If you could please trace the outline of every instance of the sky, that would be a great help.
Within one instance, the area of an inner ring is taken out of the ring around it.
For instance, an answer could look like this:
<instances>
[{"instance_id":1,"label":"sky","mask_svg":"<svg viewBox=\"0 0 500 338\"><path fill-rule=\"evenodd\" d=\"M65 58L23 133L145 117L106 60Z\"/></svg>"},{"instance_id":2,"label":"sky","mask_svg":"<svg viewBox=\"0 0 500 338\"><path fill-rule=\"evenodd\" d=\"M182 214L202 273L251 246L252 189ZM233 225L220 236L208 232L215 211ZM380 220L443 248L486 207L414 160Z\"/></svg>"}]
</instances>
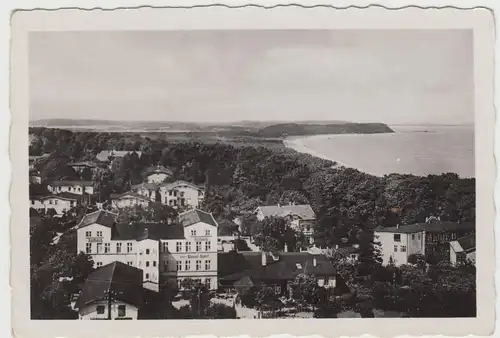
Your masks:
<instances>
[{"instance_id":1,"label":"sky","mask_svg":"<svg viewBox=\"0 0 500 338\"><path fill-rule=\"evenodd\" d=\"M93 31L37 32L29 33L30 120L50 118L206 122L225 122L243 120L345 120L355 122L380 122L391 124L473 124L474 102L472 32L468 30L253 30L244 31L229 30L225 31L131 31L97 32Z\"/></svg>"}]
</instances>

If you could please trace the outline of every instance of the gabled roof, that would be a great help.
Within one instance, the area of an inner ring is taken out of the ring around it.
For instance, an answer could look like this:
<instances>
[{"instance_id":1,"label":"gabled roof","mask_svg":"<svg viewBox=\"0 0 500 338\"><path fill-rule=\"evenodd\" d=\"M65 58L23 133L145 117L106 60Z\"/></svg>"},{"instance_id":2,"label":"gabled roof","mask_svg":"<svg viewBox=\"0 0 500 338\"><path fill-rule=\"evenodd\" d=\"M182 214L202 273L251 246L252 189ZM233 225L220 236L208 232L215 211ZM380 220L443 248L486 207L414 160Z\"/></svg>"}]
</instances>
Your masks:
<instances>
[{"instance_id":1,"label":"gabled roof","mask_svg":"<svg viewBox=\"0 0 500 338\"><path fill-rule=\"evenodd\" d=\"M233 251L226 253L218 253L218 275L220 280L233 281L238 281L245 277L249 277L254 281L279 280L291 280L301 273L311 274L317 276L336 276L336 270L332 264L325 255L315 255L305 252L283 252L271 254L266 253L266 265L262 266L262 252L239 252ZM316 266L314 266L314 259L316 259Z\"/></svg>"},{"instance_id":2,"label":"gabled roof","mask_svg":"<svg viewBox=\"0 0 500 338\"><path fill-rule=\"evenodd\" d=\"M457 241L465 252L468 252L475 251L476 247L476 242L475 233L473 233L473 234L459 238Z\"/></svg>"},{"instance_id":3,"label":"gabled roof","mask_svg":"<svg viewBox=\"0 0 500 338\"><path fill-rule=\"evenodd\" d=\"M123 157L128 154L137 153L138 157L141 157L142 153L141 151L121 151L109 150L105 150L103 151L102 151L96 155L96 159L99 161L107 161L111 156L114 157Z\"/></svg>"},{"instance_id":4,"label":"gabled roof","mask_svg":"<svg viewBox=\"0 0 500 338\"><path fill-rule=\"evenodd\" d=\"M147 201L151 201L148 198L142 195L132 191L123 193L119 194L116 194L114 193L110 195L111 199L119 199L127 197L132 197L143 200Z\"/></svg>"},{"instance_id":5,"label":"gabled roof","mask_svg":"<svg viewBox=\"0 0 500 338\"><path fill-rule=\"evenodd\" d=\"M142 305L142 292L143 274L142 270L120 262L115 261L100 268L92 272L88 277L84 284L76 305L80 309L93 302L103 300L107 297L109 291L113 295L114 299L120 301L139 307Z\"/></svg>"},{"instance_id":6,"label":"gabled roof","mask_svg":"<svg viewBox=\"0 0 500 338\"><path fill-rule=\"evenodd\" d=\"M196 223L201 222L217 227L217 223L211 213L208 213L199 209L191 209L191 210L184 212L179 215L179 220L180 222L184 227L189 226Z\"/></svg>"},{"instance_id":7,"label":"gabled roof","mask_svg":"<svg viewBox=\"0 0 500 338\"><path fill-rule=\"evenodd\" d=\"M167 190L178 188L179 186L186 185L194 189L199 190L203 190L204 188L189 182L180 180L177 180L177 181L169 183L163 183L160 185L160 189Z\"/></svg>"},{"instance_id":8,"label":"gabled roof","mask_svg":"<svg viewBox=\"0 0 500 338\"><path fill-rule=\"evenodd\" d=\"M154 174L163 173L167 175L172 176L173 174L172 170L161 165L156 165L158 166L153 166L146 169L144 173L145 175L149 175Z\"/></svg>"},{"instance_id":9,"label":"gabled roof","mask_svg":"<svg viewBox=\"0 0 500 338\"><path fill-rule=\"evenodd\" d=\"M316 218L316 216L310 205L283 205L263 206L259 206L256 211L260 211L264 217L284 217L290 215L296 215L302 218L311 220Z\"/></svg>"},{"instance_id":10,"label":"gabled roof","mask_svg":"<svg viewBox=\"0 0 500 338\"><path fill-rule=\"evenodd\" d=\"M180 224L176 224L148 223L134 223L130 224L121 223L113 225L111 237L112 240L136 240L138 241L146 239L162 240L171 239L184 239L184 227Z\"/></svg>"},{"instance_id":11,"label":"gabled roof","mask_svg":"<svg viewBox=\"0 0 500 338\"><path fill-rule=\"evenodd\" d=\"M93 186L95 182L91 181L87 181L69 180L57 180L59 181L54 181L49 184L51 186Z\"/></svg>"},{"instance_id":12,"label":"gabled roof","mask_svg":"<svg viewBox=\"0 0 500 338\"><path fill-rule=\"evenodd\" d=\"M117 215L113 213L103 210L99 210L85 215L77 226L78 228L82 228L89 225L94 224L98 224L107 227L111 228L116 221Z\"/></svg>"},{"instance_id":13,"label":"gabled roof","mask_svg":"<svg viewBox=\"0 0 500 338\"><path fill-rule=\"evenodd\" d=\"M76 201L80 200L84 196L75 194L67 193L61 193L59 194L53 194L42 196L30 196L30 200L38 200L42 201L44 200L55 199L72 201Z\"/></svg>"},{"instance_id":14,"label":"gabled roof","mask_svg":"<svg viewBox=\"0 0 500 338\"><path fill-rule=\"evenodd\" d=\"M475 230L475 224L471 223L460 223L448 221L444 221L442 222L422 223L418 223L414 224L389 227L378 227L375 232L405 233L415 233L424 231L434 233L447 232L451 232L463 230Z\"/></svg>"}]
</instances>

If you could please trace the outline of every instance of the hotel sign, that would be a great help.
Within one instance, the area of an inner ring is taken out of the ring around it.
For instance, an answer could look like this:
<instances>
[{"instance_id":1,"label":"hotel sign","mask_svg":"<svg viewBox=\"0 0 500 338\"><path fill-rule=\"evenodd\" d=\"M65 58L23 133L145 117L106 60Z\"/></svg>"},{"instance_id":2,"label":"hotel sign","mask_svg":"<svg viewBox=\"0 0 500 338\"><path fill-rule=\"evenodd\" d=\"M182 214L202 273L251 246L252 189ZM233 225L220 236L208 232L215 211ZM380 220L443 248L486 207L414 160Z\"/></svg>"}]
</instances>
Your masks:
<instances>
[{"instance_id":1,"label":"hotel sign","mask_svg":"<svg viewBox=\"0 0 500 338\"><path fill-rule=\"evenodd\" d=\"M209 258L210 255L208 254L189 254L187 255L181 255L180 258L182 259L189 258L187 259Z\"/></svg>"},{"instance_id":2,"label":"hotel sign","mask_svg":"<svg viewBox=\"0 0 500 338\"><path fill-rule=\"evenodd\" d=\"M89 237L87 238L88 242L93 243L102 243L103 241L102 237Z\"/></svg>"}]
</instances>

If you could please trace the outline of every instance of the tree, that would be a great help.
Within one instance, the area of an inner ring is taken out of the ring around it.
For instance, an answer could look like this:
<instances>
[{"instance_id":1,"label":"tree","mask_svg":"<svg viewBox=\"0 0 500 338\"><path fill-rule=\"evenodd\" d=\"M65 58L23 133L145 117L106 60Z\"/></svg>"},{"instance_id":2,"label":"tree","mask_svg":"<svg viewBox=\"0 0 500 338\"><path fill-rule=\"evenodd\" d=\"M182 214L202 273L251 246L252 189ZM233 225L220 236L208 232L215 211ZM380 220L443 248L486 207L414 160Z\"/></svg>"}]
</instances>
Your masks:
<instances>
[{"instance_id":1,"label":"tree","mask_svg":"<svg viewBox=\"0 0 500 338\"><path fill-rule=\"evenodd\" d=\"M290 285L292 294L292 298L302 307L306 307L311 306L315 307L320 301L320 291L321 287L319 287L318 283L315 277L311 275L307 274L301 273L294 278Z\"/></svg>"},{"instance_id":2,"label":"tree","mask_svg":"<svg viewBox=\"0 0 500 338\"><path fill-rule=\"evenodd\" d=\"M216 304L212 304L206 309L206 313L204 318L213 319L236 319L237 317L236 311L235 308L223 304L219 304L215 303Z\"/></svg>"},{"instance_id":3,"label":"tree","mask_svg":"<svg viewBox=\"0 0 500 338\"><path fill-rule=\"evenodd\" d=\"M256 306L259 310L264 311L269 311L271 314L271 316L275 316L276 312L283 307L283 303L279 299L278 295L276 293L274 288L263 285L259 285L257 288L257 291L255 295L255 300Z\"/></svg>"},{"instance_id":4,"label":"tree","mask_svg":"<svg viewBox=\"0 0 500 338\"><path fill-rule=\"evenodd\" d=\"M262 225L255 235L255 244L265 251L284 251L285 244L291 252L303 243L305 243L302 234L290 227L285 219L281 217L267 217L262 221Z\"/></svg>"},{"instance_id":5,"label":"tree","mask_svg":"<svg viewBox=\"0 0 500 338\"><path fill-rule=\"evenodd\" d=\"M359 247L358 270L358 275L369 275L372 270L381 265L382 261L379 244L374 237L373 230L365 230L360 233L359 240Z\"/></svg>"}]
</instances>

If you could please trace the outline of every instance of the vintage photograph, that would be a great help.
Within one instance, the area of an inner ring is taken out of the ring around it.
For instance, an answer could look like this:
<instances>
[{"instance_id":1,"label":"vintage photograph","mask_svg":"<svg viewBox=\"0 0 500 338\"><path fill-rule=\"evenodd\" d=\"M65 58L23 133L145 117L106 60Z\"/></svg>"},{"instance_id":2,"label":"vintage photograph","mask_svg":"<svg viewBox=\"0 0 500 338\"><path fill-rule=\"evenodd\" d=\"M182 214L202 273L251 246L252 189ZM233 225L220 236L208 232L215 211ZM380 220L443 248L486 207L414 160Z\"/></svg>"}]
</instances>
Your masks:
<instances>
[{"instance_id":1,"label":"vintage photograph","mask_svg":"<svg viewBox=\"0 0 500 338\"><path fill-rule=\"evenodd\" d=\"M493 326L494 221L493 96L492 57L493 26L485 12L405 10L342 11L294 8L233 10L214 7L192 10L155 9L120 11L44 11L25 13L14 19L12 97L13 116L11 150L13 169L11 196L13 315L16 327L26 336L150 336L206 334L218 336L288 334L299 336L361 335L488 334Z\"/></svg>"},{"instance_id":2,"label":"vintage photograph","mask_svg":"<svg viewBox=\"0 0 500 338\"><path fill-rule=\"evenodd\" d=\"M472 31L468 30L309 30L207 31L35 32L29 38L30 116L29 136L31 319L160 319L476 317L474 132Z\"/></svg>"}]
</instances>

